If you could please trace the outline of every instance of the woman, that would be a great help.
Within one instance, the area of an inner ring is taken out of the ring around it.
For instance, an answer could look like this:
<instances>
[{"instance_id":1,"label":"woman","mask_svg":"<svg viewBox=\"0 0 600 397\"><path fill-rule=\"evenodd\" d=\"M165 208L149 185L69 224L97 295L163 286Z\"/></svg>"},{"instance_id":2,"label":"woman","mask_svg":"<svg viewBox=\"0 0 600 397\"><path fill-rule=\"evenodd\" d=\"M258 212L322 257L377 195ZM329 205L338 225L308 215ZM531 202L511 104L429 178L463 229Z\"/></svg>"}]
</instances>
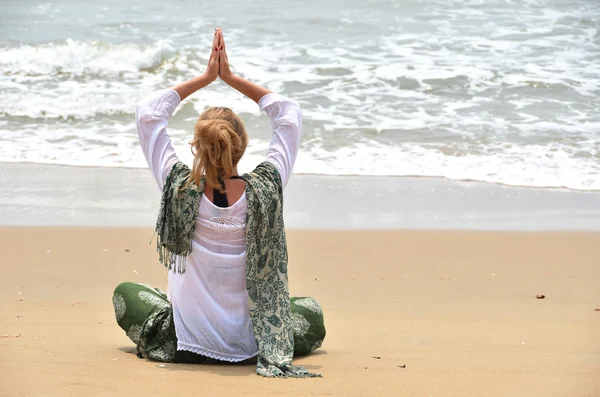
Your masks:
<instances>
[{"instance_id":1,"label":"woman","mask_svg":"<svg viewBox=\"0 0 600 397\"><path fill-rule=\"evenodd\" d=\"M233 74L230 69L222 31L217 28L206 73L169 89L157 92L137 104L136 117L140 142L151 170L163 194L156 228L160 261L168 268L168 294L149 286L125 282L115 289L113 300L117 322L135 344L151 359L164 362L208 363L257 363L257 374L269 377L303 377L320 376L290 363L293 355L306 354L321 346L325 333L321 307L314 299L306 297L289 299L287 282L287 251L282 212L282 191L290 177L300 143L302 120L298 104ZM240 176L237 171L237 165L245 150L248 139L242 120L228 108L208 108L196 122L191 147L194 158L192 170L179 161L166 130L168 118L183 99L213 82L217 77L257 103L271 119L273 134L266 159L252 173Z\"/></svg>"}]
</instances>

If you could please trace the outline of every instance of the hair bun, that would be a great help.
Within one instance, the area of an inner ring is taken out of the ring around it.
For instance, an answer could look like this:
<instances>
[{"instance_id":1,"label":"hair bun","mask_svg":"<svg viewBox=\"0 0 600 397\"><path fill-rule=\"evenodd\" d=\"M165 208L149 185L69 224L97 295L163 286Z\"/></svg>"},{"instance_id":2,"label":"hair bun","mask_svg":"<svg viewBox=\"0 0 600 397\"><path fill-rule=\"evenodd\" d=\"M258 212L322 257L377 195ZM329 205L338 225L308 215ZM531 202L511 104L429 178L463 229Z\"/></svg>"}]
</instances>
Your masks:
<instances>
[{"instance_id":1,"label":"hair bun","mask_svg":"<svg viewBox=\"0 0 600 397\"><path fill-rule=\"evenodd\" d=\"M233 128L232 124L226 120L218 119L210 119L208 120L202 120L198 122L197 127L200 133L200 139L204 145L209 145L214 146L215 149L219 150L223 150L227 148L231 145L231 141L237 138L239 139Z\"/></svg>"},{"instance_id":2,"label":"hair bun","mask_svg":"<svg viewBox=\"0 0 600 397\"><path fill-rule=\"evenodd\" d=\"M225 126L231 127L231 123L229 121L221 119L209 119L207 120L199 120L198 123L202 126L206 128L218 127Z\"/></svg>"},{"instance_id":3,"label":"hair bun","mask_svg":"<svg viewBox=\"0 0 600 397\"><path fill-rule=\"evenodd\" d=\"M199 120L197 124L197 128L204 131L209 132L217 132L214 130L225 128L232 128L231 123L226 120L220 119L210 119L208 120Z\"/></svg>"},{"instance_id":4,"label":"hair bun","mask_svg":"<svg viewBox=\"0 0 600 397\"><path fill-rule=\"evenodd\" d=\"M229 109L223 108L209 108L199 118L195 127L194 140L190 142L194 156L193 177L190 181L199 182L203 173L206 177L206 181L212 186L222 190L219 182L220 178L225 179L231 176L237 164L245 151L247 143L247 136L242 120Z\"/></svg>"}]
</instances>

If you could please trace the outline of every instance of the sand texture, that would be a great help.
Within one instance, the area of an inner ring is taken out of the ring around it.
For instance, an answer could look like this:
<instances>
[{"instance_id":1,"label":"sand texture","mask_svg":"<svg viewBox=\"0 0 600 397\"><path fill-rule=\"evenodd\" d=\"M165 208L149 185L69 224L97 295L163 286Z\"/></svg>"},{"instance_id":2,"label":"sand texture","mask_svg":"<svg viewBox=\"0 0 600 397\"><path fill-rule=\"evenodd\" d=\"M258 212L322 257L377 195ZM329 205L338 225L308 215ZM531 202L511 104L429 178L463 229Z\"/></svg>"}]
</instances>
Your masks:
<instances>
[{"instance_id":1,"label":"sand texture","mask_svg":"<svg viewBox=\"0 0 600 397\"><path fill-rule=\"evenodd\" d=\"M390 396L528 396L600 397L600 310L600 270L600 233L586 232L329 231L289 231L290 265L290 287L293 295L311 295L320 301L324 309L328 336L319 352L296 362L324 375L324 379L274 380L255 376L253 366L158 365L135 357L133 345L116 324L111 303L112 290L121 281L136 281L166 288L166 274L157 261L151 229L102 228L0 227L1 268L0 287L0 396ZM536 294L544 294L546 299L536 299Z\"/></svg>"}]
</instances>

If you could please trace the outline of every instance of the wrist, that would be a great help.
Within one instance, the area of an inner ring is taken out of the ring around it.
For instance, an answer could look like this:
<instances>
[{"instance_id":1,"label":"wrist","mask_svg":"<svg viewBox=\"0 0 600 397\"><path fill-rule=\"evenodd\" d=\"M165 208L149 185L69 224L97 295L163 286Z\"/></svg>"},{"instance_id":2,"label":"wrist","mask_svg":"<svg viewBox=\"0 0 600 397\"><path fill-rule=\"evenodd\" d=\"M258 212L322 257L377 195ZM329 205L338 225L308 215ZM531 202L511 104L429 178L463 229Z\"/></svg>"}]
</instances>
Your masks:
<instances>
[{"instance_id":1,"label":"wrist","mask_svg":"<svg viewBox=\"0 0 600 397\"><path fill-rule=\"evenodd\" d=\"M227 84L231 86L234 84L237 77L232 73L222 76L220 76L223 81Z\"/></svg>"},{"instance_id":2,"label":"wrist","mask_svg":"<svg viewBox=\"0 0 600 397\"><path fill-rule=\"evenodd\" d=\"M215 80L217 76L213 76L207 72L204 72L203 74L199 76L199 79L205 86L209 84Z\"/></svg>"}]
</instances>

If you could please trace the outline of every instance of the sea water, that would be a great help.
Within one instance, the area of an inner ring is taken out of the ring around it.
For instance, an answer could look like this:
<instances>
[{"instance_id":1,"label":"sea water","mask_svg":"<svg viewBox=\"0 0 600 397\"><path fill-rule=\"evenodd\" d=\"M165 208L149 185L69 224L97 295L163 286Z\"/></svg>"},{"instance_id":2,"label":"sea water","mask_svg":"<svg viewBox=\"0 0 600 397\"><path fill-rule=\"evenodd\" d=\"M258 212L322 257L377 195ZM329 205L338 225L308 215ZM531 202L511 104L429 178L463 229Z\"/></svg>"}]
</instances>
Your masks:
<instances>
[{"instance_id":1,"label":"sea water","mask_svg":"<svg viewBox=\"0 0 600 397\"><path fill-rule=\"evenodd\" d=\"M135 102L152 91L165 88L204 72L215 27L223 27L233 71L299 102L304 114L303 140L294 172L308 174L376 176L427 176L535 187L558 187L581 190L600 190L600 0L406 0L402 1L364 0L213 2L184 0L170 2L154 0L24 1L1 0L0 7L0 161L107 167L146 167L146 162L138 146L134 120ZM168 130L182 159L190 161L189 142L195 119L206 106L229 106L243 116L252 139L244 165L259 163L269 142L269 124L254 103L219 81L192 96L179 107Z\"/></svg>"}]
</instances>

